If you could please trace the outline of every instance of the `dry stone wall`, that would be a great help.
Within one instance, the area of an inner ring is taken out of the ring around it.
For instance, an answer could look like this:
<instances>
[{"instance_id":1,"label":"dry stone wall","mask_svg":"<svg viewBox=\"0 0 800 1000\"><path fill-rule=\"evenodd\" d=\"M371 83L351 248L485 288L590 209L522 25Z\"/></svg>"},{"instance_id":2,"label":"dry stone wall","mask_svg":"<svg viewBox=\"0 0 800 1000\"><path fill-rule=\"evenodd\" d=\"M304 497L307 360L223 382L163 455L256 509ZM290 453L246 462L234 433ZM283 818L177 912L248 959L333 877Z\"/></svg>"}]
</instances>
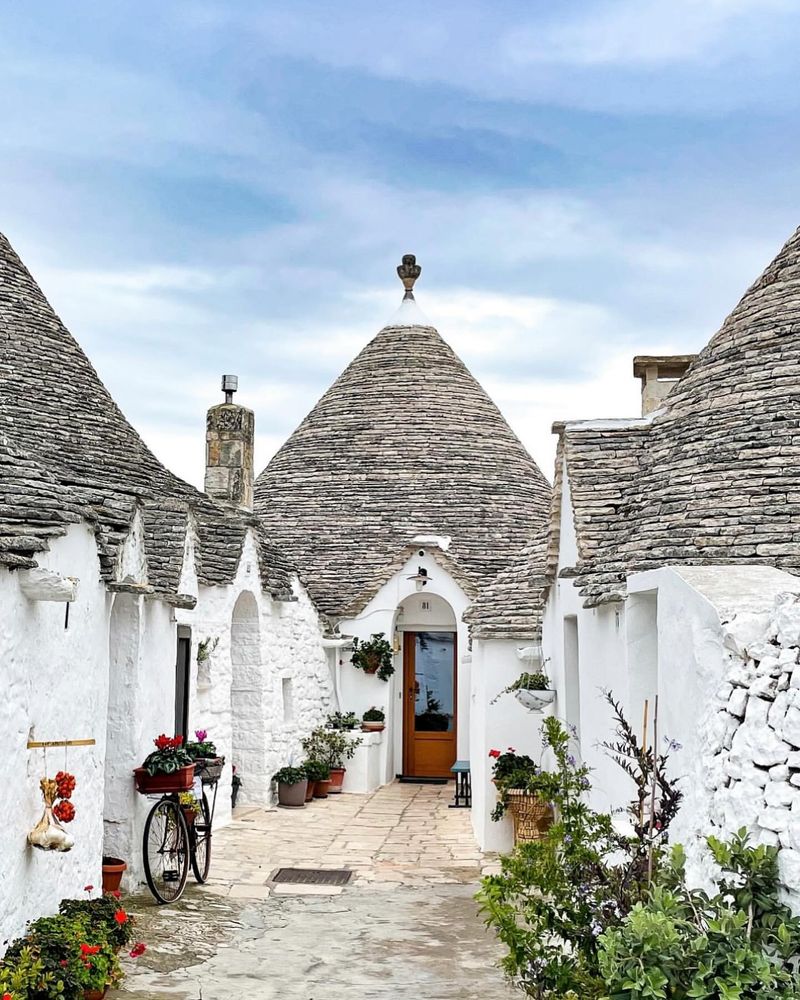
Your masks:
<instances>
[{"instance_id":1,"label":"dry stone wall","mask_svg":"<svg viewBox=\"0 0 800 1000\"><path fill-rule=\"evenodd\" d=\"M707 792L708 824L713 833L728 835L746 826L756 842L778 846L781 878L793 907L800 910L800 662L800 601L795 594L779 595L770 611L740 615L724 626L727 668L712 705L702 722L700 772ZM714 875L700 839L691 852L697 878L704 882Z\"/></svg>"}]
</instances>

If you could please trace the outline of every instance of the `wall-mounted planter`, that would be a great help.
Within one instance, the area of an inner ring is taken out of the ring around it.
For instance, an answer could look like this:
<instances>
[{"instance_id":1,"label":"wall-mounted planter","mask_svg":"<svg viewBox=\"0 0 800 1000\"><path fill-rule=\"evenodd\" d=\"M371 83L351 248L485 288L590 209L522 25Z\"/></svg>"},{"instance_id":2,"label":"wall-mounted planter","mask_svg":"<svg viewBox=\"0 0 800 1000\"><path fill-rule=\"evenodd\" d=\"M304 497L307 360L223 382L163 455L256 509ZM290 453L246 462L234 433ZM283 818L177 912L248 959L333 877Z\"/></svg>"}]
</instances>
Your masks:
<instances>
[{"instance_id":1,"label":"wall-mounted planter","mask_svg":"<svg viewBox=\"0 0 800 1000\"><path fill-rule=\"evenodd\" d=\"M546 707L554 702L556 694L555 690L535 690L519 689L514 691L514 696L528 711L535 712L540 712Z\"/></svg>"}]
</instances>

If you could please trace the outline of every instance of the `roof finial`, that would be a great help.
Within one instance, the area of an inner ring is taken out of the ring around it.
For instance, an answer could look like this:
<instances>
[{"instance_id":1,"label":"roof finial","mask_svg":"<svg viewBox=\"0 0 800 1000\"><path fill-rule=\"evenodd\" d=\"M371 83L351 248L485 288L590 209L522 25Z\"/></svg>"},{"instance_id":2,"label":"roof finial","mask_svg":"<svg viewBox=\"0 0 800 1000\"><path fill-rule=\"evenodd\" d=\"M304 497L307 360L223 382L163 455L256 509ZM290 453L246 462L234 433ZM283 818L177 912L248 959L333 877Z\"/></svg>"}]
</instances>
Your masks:
<instances>
[{"instance_id":1,"label":"roof finial","mask_svg":"<svg viewBox=\"0 0 800 1000\"><path fill-rule=\"evenodd\" d=\"M405 289L404 300L414 300L413 289L415 283L421 273L422 267L416 263L416 258L414 254L405 254L402 258L402 263L397 268L397 273L402 282Z\"/></svg>"}]
</instances>

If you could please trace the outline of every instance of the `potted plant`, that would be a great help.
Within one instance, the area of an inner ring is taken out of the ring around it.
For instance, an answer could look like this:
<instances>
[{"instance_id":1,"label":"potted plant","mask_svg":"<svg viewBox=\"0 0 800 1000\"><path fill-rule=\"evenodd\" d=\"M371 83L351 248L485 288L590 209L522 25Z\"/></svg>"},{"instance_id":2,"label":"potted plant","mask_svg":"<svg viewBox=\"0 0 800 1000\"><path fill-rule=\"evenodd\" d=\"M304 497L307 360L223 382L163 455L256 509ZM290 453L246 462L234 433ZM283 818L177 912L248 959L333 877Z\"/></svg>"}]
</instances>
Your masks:
<instances>
[{"instance_id":1,"label":"potted plant","mask_svg":"<svg viewBox=\"0 0 800 1000\"><path fill-rule=\"evenodd\" d=\"M351 711L347 713L336 712L328 715L326 722L326 727L332 729L344 731L351 731L356 729L359 725L359 721L356 713Z\"/></svg>"},{"instance_id":2,"label":"potted plant","mask_svg":"<svg viewBox=\"0 0 800 1000\"><path fill-rule=\"evenodd\" d=\"M209 740L207 731L199 728L195 733L196 740L187 742L184 747L188 755L195 762L195 776L201 778L203 782L209 784L219 780L225 763L225 757L218 754L215 744Z\"/></svg>"},{"instance_id":3,"label":"potted plant","mask_svg":"<svg viewBox=\"0 0 800 1000\"><path fill-rule=\"evenodd\" d=\"M362 731L371 732L379 732L384 730L385 726L385 715L384 711L374 706L366 710L362 717L361 727Z\"/></svg>"},{"instance_id":4,"label":"potted plant","mask_svg":"<svg viewBox=\"0 0 800 1000\"><path fill-rule=\"evenodd\" d=\"M278 785L278 800L280 806L294 808L304 806L307 787L307 780L306 773L303 767L286 766L282 768L273 775L273 779Z\"/></svg>"},{"instance_id":5,"label":"potted plant","mask_svg":"<svg viewBox=\"0 0 800 1000\"><path fill-rule=\"evenodd\" d=\"M507 751L490 750L489 755L494 761L492 779L497 789L498 801L491 815L492 820L499 821L509 810L513 821L515 842L539 840L544 838L554 819L552 801L559 789L559 775L545 771L537 765L530 756L518 753L510 746Z\"/></svg>"},{"instance_id":6,"label":"potted plant","mask_svg":"<svg viewBox=\"0 0 800 1000\"><path fill-rule=\"evenodd\" d=\"M118 900L119 893L108 893L98 897L78 899L66 898L59 903L59 914L68 917L83 917L87 919L92 928L98 928L107 936L109 941L117 950L127 947L134 940L136 920L133 915L123 910ZM86 891L91 893L93 886L86 886Z\"/></svg>"},{"instance_id":7,"label":"potted plant","mask_svg":"<svg viewBox=\"0 0 800 1000\"><path fill-rule=\"evenodd\" d=\"M491 703L494 704L499 698L508 693L513 693L515 698L528 710L534 712L540 711L555 700L556 691L550 687L550 682L544 670L529 672L524 672L511 684L498 693Z\"/></svg>"},{"instance_id":8,"label":"potted plant","mask_svg":"<svg viewBox=\"0 0 800 1000\"><path fill-rule=\"evenodd\" d=\"M143 794L187 791L192 788L194 773L194 762L183 747L183 736L169 737L164 733L153 740L156 747L155 751L151 752L140 767L134 770L137 791Z\"/></svg>"},{"instance_id":9,"label":"potted plant","mask_svg":"<svg viewBox=\"0 0 800 1000\"><path fill-rule=\"evenodd\" d=\"M362 741L360 737L353 737L342 731L328 729L321 727L312 731L311 735L302 741L302 745L309 758L323 763L329 769L330 791L335 794L341 792L346 769L344 765L346 760L352 759L358 746Z\"/></svg>"},{"instance_id":10,"label":"potted plant","mask_svg":"<svg viewBox=\"0 0 800 1000\"><path fill-rule=\"evenodd\" d=\"M102 889L104 893L119 892L121 881L123 874L127 869L127 864L123 860L109 856L103 856L102 861Z\"/></svg>"},{"instance_id":11,"label":"potted plant","mask_svg":"<svg viewBox=\"0 0 800 1000\"><path fill-rule=\"evenodd\" d=\"M384 633L375 633L366 641L360 641L355 637L353 641L353 653L350 661L354 666L368 674L376 674L382 681L388 681L394 671L392 646L387 640Z\"/></svg>"},{"instance_id":12,"label":"potted plant","mask_svg":"<svg viewBox=\"0 0 800 1000\"><path fill-rule=\"evenodd\" d=\"M317 760L309 759L304 763L304 769L308 782L308 789L306 795L306 801L310 801L315 795L316 786L318 782L325 781L330 779L330 771L327 765Z\"/></svg>"},{"instance_id":13,"label":"potted plant","mask_svg":"<svg viewBox=\"0 0 800 1000\"><path fill-rule=\"evenodd\" d=\"M318 776L315 781L314 794L314 798L327 798L331 790L331 772L329 767L325 764L321 762L317 762L318 768L316 772Z\"/></svg>"},{"instance_id":14,"label":"potted plant","mask_svg":"<svg viewBox=\"0 0 800 1000\"><path fill-rule=\"evenodd\" d=\"M179 802L187 827L192 827L201 809L201 804L192 790L179 793Z\"/></svg>"}]
</instances>

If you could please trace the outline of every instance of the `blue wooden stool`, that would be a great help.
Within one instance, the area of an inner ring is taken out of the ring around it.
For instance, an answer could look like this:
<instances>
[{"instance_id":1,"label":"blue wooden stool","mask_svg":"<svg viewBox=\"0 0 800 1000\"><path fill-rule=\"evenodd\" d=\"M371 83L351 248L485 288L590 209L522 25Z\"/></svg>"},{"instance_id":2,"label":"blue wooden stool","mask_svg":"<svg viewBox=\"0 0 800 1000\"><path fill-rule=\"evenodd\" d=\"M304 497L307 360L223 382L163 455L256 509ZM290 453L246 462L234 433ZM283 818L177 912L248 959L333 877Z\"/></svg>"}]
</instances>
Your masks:
<instances>
[{"instance_id":1,"label":"blue wooden stool","mask_svg":"<svg viewBox=\"0 0 800 1000\"><path fill-rule=\"evenodd\" d=\"M455 775L455 801L450 806L450 808L471 808L471 772L469 760L457 760L451 768L451 772Z\"/></svg>"}]
</instances>

